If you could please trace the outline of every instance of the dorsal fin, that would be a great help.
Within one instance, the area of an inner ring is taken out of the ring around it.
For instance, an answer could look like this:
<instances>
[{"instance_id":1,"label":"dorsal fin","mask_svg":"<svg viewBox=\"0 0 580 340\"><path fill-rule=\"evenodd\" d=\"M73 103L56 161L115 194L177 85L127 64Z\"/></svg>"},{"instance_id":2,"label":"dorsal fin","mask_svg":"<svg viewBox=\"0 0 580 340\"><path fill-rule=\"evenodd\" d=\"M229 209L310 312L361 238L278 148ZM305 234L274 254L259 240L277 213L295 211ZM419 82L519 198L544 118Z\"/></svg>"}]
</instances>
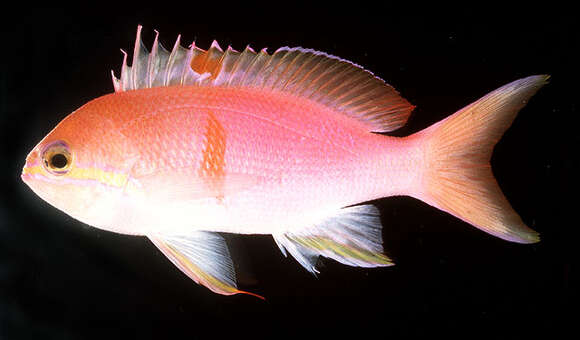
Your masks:
<instances>
[{"instance_id":1,"label":"dorsal fin","mask_svg":"<svg viewBox=\"0 0 580 340\"><path fill-rule=\"evenodd\" d=\"M248 46L244 51L238 52L229 47L224 52L215 40L207 51L201 49L192 44L188 50L180 46L180 36L176 42L173 49L170 53L158 43L158 31L150 54L141 41L141 26L138 26L132 65L128 67L126 52L123 61L120 80L113 75L113 81L116 92L159 86L186 85L240 87L253 87L285 92L310 99L360 121L372 131L379 132L392 131L404 125L414 107L407 101L392 87L368 71L353 63L325 53L299 47L294 48L282 47L270 55L264 49L257 53Z\"/></svg>"}]
</instances>

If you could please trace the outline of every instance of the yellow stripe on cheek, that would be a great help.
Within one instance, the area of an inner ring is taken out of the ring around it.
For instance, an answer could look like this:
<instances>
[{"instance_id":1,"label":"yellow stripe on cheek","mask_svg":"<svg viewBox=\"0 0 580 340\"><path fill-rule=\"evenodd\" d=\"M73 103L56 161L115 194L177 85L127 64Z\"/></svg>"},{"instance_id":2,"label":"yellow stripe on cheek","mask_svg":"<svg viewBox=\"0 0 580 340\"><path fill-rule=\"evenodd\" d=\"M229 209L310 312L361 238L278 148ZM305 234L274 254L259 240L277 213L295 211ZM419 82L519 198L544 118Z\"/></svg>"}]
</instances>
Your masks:
<instances>
[{"instance_id":1,"label":"yellow stripe on cheek","mask_svg":"<svg viewBox=\"0 0 580 340\"><path fill-rule=\"evenodd\" d=\"M70 170L66 176L73 179L84 180L95 180L101 183L106 185L120 188L124 186L127 181L128 177L125 173L119 173L112 171L107 171L97 168L82 168L76 167Z\"/></svg>"},{"instance_id":2,"label":"yellow stripe on cheek","mask_svg":"<svg viewBox=\"0 0 580 340\"><path fill-rule=\"evenodd\" d=\"M97 168L84 168L74 167L67 173L61 176L55 176L47 173L47 171L40 165L29 167L23 168L23 175L28 175L32 176L37 175L41 175L44 177L56 179L61 178L76 180L93 180L109 186L120 188L124 187L128 179L128 175L123 173L119 173L112 171L107 171Z\"/></svg>"},{"instance_id":3,"label":"yellow stripe on cheek","mask_svg":"<svg viewBox=\"0 0 580 340\"><path fill-rule=\"evenodd\" d=\"M23 170L23 174L26 175L30 175L43 174L44 172L42 166L38 165L36 166L28 167L24 167Z\"/></svg>"}]
</instances>

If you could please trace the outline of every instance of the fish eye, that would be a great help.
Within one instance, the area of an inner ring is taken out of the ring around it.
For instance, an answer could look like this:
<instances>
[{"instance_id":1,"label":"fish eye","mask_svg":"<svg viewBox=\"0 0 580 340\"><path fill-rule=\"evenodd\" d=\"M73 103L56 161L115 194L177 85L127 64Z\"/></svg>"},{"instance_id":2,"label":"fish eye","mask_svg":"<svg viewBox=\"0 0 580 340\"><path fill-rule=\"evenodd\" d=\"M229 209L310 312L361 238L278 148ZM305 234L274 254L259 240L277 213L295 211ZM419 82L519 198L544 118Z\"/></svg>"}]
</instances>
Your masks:
<instances>
[{"instance_id":1,"label":"fish eye","mask_svg":"<svg viewBox=\"0 0 580 340\"><path fill-rule=\"evenodd\" d=\"M61 169L65 168L68 163L68 159L65 155L61 153L57 153L57 154L52 155L50 161L51 167L59 169Z\"/></svg>"},{"instance_id":2,"label":"fish eye","mask_svg":"<svg viewBox=\"0 0 580 340\"><path fill-rule=\"evenodd\" d=\"M70 170L72 162L72 156L66 143L61 141L52 143L46 147L42 155L43 163L44 166L47 171L55 175L64 175Z\"/></svg>"}]
</instances>

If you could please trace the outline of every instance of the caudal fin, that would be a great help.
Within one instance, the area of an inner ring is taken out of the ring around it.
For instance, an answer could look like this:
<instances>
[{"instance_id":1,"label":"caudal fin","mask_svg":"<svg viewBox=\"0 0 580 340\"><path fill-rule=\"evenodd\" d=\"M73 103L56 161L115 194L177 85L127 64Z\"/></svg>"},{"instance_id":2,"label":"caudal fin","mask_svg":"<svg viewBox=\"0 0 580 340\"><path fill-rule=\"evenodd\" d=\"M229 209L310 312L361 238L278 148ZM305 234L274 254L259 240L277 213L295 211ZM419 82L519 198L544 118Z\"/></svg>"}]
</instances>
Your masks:
<instances>
[{"instance_id":1,"label":"caudal fin","mask_svg":"<svg viewBox=\"0 0 580 340\"><path fill-rule=\"evenodd\" d=\"M502 193L491 171L490 160L495 145L513 121L517 113L537 90L547 83L548 75L536 75L515 81L494 91L443 120L417 134L425 138L426 169L423 178L423 191L418 198L467 222L482 230L506 240L522 243L534 243L539 241L539 234L526 226Z\"/></svg>"}]
</instances>

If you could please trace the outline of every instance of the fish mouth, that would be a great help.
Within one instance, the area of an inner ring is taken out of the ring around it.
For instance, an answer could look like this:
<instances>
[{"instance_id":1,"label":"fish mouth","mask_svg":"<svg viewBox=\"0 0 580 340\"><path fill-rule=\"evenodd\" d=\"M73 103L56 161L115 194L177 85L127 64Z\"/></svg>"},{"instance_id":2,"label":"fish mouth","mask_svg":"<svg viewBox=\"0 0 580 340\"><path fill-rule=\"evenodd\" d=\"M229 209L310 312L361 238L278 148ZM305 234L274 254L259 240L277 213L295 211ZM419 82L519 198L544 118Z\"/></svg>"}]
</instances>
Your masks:
<instances>
[{"instance_id":1,"label":"fish mouth","mask_svg":"<svg viewBox=\"0 0 580 340\"><path fill-rule=\"evenodd\" d=\"M36 148L27 155L24 167L22 169L21 176L21 180L30 187L32 187L31 184L32 180L39 174L43 171L42 166L38 160L38 155L37 148Z\"/></svg>"},{"instance_id":2,"label":"fish mouth","mask_svg":"<svg viewBox=\"0 0 580 340\"><path fill-rule=\"evenodd\" d=\"M23 168L20 176L22 181L27 185L32 188L32 183L35 176L38 172L38 171L37 167L31 167L27 165L26 164Z\"/></svg>"},{"instance_id":3,"label":"fish mouth","mask_svg":"<svg viewBox=\"0 0 580 340\"><path fill-rule=\"evenodd\" d=\"M29 181L32 177L32 173L31 168L28 163L28 161L27 161L22 169L21 174L20 176L22 181L28 185L29 185Z\"/></svg>"},{"instance_id":4,"label":"fish mouth","mask_svg":"<svg viewBox=\"0 0 580 340\"><path fill-rule=\"evenodd\" d=\"M29 184L27 183L30 178L30 174L28 172L26 167L25 166L22 170L21 175L21 179L24 183Z\"/></svg>"},{"instance_id":5,"label":"fish mouth","mask_svg":"<svg viewBox=\"0 0 580 340\"><path fill-rule=\"evenodd\" d=\"M45 200L50 197L49 192L51 191L46 189L43 184L45 183L44 179L42 165L38 164L31 164L33 165L27 163L23 168L20 176L22 181L28 186L31 191L41 198Z\"/></svg>"}]
</instances>

